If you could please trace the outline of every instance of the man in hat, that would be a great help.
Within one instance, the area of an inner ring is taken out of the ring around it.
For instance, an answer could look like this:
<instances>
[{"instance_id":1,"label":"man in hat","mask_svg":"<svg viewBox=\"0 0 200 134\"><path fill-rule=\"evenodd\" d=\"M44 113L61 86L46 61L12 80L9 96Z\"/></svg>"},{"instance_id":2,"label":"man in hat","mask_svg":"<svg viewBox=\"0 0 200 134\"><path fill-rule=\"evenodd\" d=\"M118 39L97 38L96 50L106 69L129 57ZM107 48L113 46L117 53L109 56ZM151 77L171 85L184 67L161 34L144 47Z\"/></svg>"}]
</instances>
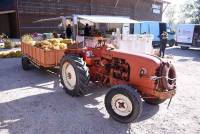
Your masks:
<instances>
[{"instance_id":1,"label":"man in hat","mask_svg":"<svg viewBox=\"0 0 200 134\"><path fill-rule=\"evenodd\" d=\"M167 46L168 33L164 31L161 35L161 39L160 50L160 57L164 58L165 54L166 44Z\"/></svg>"}]
</instances>

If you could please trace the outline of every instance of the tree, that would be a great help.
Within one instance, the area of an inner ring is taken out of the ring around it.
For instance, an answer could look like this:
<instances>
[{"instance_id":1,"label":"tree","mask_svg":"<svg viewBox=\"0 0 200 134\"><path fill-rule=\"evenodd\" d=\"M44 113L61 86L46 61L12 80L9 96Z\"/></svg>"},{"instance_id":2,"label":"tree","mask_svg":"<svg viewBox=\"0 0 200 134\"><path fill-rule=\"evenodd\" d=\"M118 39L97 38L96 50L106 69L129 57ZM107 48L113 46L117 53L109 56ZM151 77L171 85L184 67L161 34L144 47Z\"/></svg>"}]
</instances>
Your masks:
<instances>
[{"instance_id":1,"label":"tree","mask_svg":"<svg viewBox=\"0 0 200 134\"><path fill-rule=\"evenodd\" d=\"M192 20L192 22L197 24L198 23L199 25L200 21L200 15L199 17L200 13L200 0L198 0L195 2L195 6L194 17Z\"/></svg>"},{"instance_id":2,"label":"tree","mask_svg":"<svg viewBox=\"0 0 200 134\"><path fill-rule=\"evenodd\" d=\"M200 11L200 0L188 0L182 7L184 8L181 10L183 13L183 17L184 15L185 20L191 23L198 24L196 23L200 23L200 15L199 17Z\"/></svg>"},{"instance_id":3,"label":"tree","mask_svg":"<svg viewBox=\"0 0 200 134\"><path fill-rule=\"evenodd\" d=\"M164 15L165 19L164 21L165 21L170 25L168 26L173 27L175 25L177 17L176 19L176 12L175 8L176 10L175 5L170 5L166 8L168 9L166 10Z\"/></svg>"}]
</instances>

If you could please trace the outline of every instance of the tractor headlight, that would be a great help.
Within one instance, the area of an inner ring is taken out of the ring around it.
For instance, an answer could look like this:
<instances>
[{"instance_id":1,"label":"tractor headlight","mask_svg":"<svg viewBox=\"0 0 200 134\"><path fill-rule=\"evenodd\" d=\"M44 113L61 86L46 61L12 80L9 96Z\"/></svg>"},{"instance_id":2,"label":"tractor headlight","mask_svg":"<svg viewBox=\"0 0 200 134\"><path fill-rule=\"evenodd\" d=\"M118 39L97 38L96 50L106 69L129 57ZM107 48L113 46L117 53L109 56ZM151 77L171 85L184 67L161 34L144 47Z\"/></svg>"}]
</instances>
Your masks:
<instances>
[{"instance_id":1,"label":"tractor headlight","mask_svg":"<svg viewBox=\"0 0 200 134\"><path fill-rule=\"evenodd\" d=\"M146 75L147 75L147 69L145 68L141 68L139 72L140 77L142 77Z\"/></svg>"}]
</instances>

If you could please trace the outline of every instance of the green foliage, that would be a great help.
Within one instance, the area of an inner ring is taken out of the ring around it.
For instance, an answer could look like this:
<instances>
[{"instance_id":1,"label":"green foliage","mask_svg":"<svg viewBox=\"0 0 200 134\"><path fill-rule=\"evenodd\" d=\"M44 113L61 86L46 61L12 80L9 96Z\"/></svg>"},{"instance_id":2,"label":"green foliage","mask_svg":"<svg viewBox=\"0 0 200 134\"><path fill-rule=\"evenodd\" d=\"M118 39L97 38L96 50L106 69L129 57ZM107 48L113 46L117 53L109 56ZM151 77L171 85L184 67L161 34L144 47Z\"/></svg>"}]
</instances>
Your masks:
<instances>
[{"instance_id":1,"label":"green foliage","mask_svg":"<svg viewBox=\"0 0 200 134\"><path fill-rule=\"evenodd\" d=\"M168 24L171 26L174 24L175 24L176 19L175 15L176 11L175 10L175 6L174 5L170 5L170 7L169 5L166 11L166 15L165 16L167 19Z\"/></svg>"},{"instance_id":2,"label":"green foliage","mask_svg":"<svg viewBox=\"0 0 200 134\"><path fill-rule=\"evenodd\" d=\"M1 35L0 33L0 38L3 39L8 39L8 36L6 34L2 33Z\"/></svg>"},{"instance_id":3,"label":"green foliage","mask_svg":"<svg viewBox=\"0 0 200 134\"><path fill-rule=\"evenodd\" d=\"M22 52L20 51L12 52L14 51L7 53L0 53L0 58L17 58L22 56Z\"/></svg>"},{"instance_id":4,"label":"green foliage","mask_svg":"<svg viewBox=\"0 0 200 134\"><path fill-rule=\"evenodd\" d=\"M10 49L14 47L12 46L14 46L12 41L9 39L3 39L4 41L4 45L5 43L4 47L7 49Z\"/></svg>"},{"instance_id":5,"label":"green foliage","mask_svg":"<svg viewBox=\"0 0 200 134\"><path fill-rule=\"evenodd\" d=\"M183 7L182 11L184 15L185 19L189 20L189 22L195 24L199 24L200 22L200 15L199 17L200 11L200 0L188 0Z\"/></svg>"},{"instance_id":6,"label":"green foliage","mask_svg":"<svg viewBox=\"0 0 200 134\"><path fill-rule=\"evenodd\" d=\"M1 34L0 35L0 39L2 39L4 43L4 47L5 49L9 49L13 48L15 44L14 43L11 39L9 39L7 35L3 33Z\"/></svg>"},{"instance_id":7,"label":"green foliage","mask_svg":"<svg viewBox=\"0 0 200 134\"><path fill-rule=\"evenodd\" d=\"M25 35L23 35L21 39L21 41L25 43L29 43L29 42L33 41L33 39L31 35L27 34Z\"/></svg>"}]
</instances>

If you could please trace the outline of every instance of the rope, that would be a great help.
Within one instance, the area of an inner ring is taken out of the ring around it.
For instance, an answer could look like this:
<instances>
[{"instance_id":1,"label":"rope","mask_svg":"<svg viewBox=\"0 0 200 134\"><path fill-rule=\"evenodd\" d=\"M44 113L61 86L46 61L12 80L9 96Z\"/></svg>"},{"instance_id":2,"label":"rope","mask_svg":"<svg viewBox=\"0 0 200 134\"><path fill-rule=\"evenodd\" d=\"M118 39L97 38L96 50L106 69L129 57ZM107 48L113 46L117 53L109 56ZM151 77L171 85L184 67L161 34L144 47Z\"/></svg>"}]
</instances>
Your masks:
<instances>
[{"instance_id":1,"label":"rope","mask_svg":"<svg viewBox=\"0 0 200 134\"><path fill-rule=\"evenodd\" d=\"M166 78L168 80L175 81L177 79L175 78L171 79L171 78L164 76L159 77L157 76L151 76L150 79L155 81L159 79Z\"/></svg>"}]
</instances>

